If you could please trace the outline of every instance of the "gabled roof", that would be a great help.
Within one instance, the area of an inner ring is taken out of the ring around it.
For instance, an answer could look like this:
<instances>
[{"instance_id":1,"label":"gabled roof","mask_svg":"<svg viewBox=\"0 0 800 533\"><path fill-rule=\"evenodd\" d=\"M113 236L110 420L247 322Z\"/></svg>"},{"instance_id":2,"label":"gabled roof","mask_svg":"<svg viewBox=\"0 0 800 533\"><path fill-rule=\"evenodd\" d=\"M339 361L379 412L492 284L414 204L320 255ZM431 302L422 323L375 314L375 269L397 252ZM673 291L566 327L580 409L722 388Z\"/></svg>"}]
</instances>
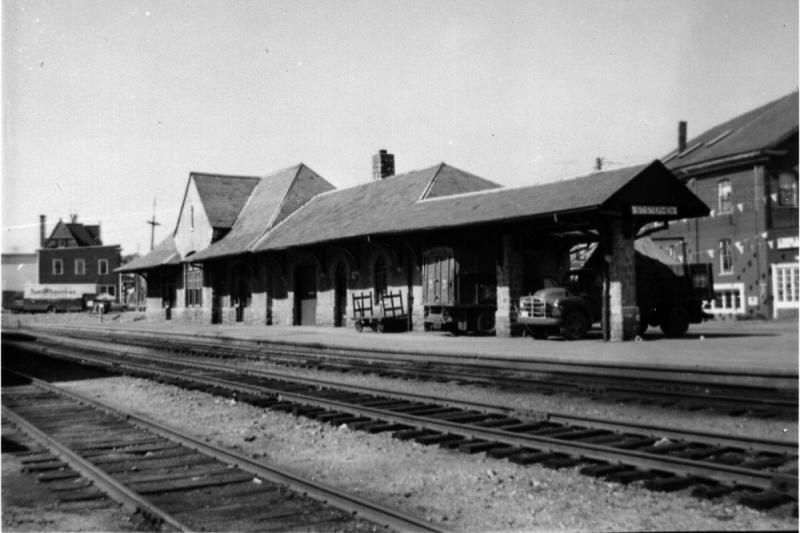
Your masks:
<instances>
[{"instance_id":1,"label":"gabled roof","mask_svg":"<svg viewBox=\"0 0 800 533\"><path fill-rule=\"evenodd\" d=\"M282 236L278 239L291 247L296 238L298 243L319 242L354 236L390 232L395 229L395 225L414 204L424 198L430 197L431 192L439 196L458 190L485 190L490 187L499 188L499 185L460 170L444 163L432 167L386 178L346 189L330 191L316 196L305 205L271 230L251 247L251 251L258 251L272 248L273 238L271 233L276 232ZM463 184L454 185L463 178ZM442 182L437 186L438 178Z\"/></svg>"},{"instance_id":2,"label":"gabled roof","mask_svg":"<svg viewBox=\"0 0 800 533\"><path fill-rule=\"evenodd\" d=\"M731 119L704 132L688 141L683 155L677 153L676 149L663 158L665 163L672 171L703 164L722 163L737 156L744 156L775 148L798 131L798 91L790 94Z\"/></svg>"},{"instance_id":3,"label":"gabled roof","mask_svg":"<svg viewBox=\"0 0 800 533\"><path fill-rule=\"evenodd\" d=\"M99 238L99 225L87 226L81 223L76 222L66 223L60 220L56 225L47 240L67 240L72 241L72 245L80 247L102 245L102 243Z\"/></svg>"},{"instance_id":4,"label":"gabled roof","mask_svg":"<svg viewBox=\"0 0 800 533\"><path fill-rule=\"evenodd\" d=\"M260 179L238 217L231 230L225 237L193 255L191 261L198 261L245 252L251 243L318 194L334 189L332 185L308 167L302 163Z\"/></svg>"},{"instance_id":5,"label":"gabled roof","mask_svg":"<svg viewBox=\"0 0 800 533\"><path fill-rule=\"evenodd\" d=\"M66 225L69 230L77 242L78 246L89 246L102 244L88 231L87 227L79 223L70 223Z\"/></svg>"},{"instance_id":6,"label":"gabled roof","mask_svg":"<svg viewBox=\"0 0 800 533\"><path fill-rule=\"evenodd\" d=\"M114 270L116 272L129 272L145 270L161 266L179 264L181 258L176 249L174 240L172 234L159 243L147 254L141 257L137 258Z\"/></svg>"},{"instance_id":7,"label":"gabled roof","mask_svg":"<svg viewBox=\"0 0 800 533\"><path fill-rule=\"evenodd\" d=\"M190 179L194 181L201 200L212 227L226 229L231 228L260 178L245 176L231 176L191 172Z\"/></svg>"},{"instance_id":8,"label":"gabled roof","mask_svg":"<svg viewBox=\"0 0 800 533\"><path fill-rule=\"evenodd\" d=\"M672 218L683 218L708 215L708 208L659 162L655 161L649 164L595 173L582 177L539 185L516 188L500 188L420 200L417 191L435 176L437 167L390 178L376 184L370 184L319 195L260 239L251 250L260 251L279 249L362 236L464 226L483 223L517 221L567 212L587 210L621 210L640 199L652 204L680 206L680 212Z\"/></svg>"}]
</instances>

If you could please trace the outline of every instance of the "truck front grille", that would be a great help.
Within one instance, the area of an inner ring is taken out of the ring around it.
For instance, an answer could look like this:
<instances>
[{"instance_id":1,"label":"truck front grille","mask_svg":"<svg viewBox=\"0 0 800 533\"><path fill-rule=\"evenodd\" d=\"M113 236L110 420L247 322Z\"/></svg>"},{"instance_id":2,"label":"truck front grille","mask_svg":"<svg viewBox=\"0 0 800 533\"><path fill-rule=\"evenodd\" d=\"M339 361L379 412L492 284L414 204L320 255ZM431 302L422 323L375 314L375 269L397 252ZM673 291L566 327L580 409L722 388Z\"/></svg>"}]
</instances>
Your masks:
<instances>
[{"instance_id":1,"label":"truck front grille","mask_svg":"<svg viewBox=\"0 0 800 533\"><path fill-rule=\"evenodd\" d=\"M549 310L549 306L546 306L544 300L540 298L532 296L525 296L520 298L520 311L522 316L542 318L551 314L546 312Z\"/></svg>"}]
</instances>

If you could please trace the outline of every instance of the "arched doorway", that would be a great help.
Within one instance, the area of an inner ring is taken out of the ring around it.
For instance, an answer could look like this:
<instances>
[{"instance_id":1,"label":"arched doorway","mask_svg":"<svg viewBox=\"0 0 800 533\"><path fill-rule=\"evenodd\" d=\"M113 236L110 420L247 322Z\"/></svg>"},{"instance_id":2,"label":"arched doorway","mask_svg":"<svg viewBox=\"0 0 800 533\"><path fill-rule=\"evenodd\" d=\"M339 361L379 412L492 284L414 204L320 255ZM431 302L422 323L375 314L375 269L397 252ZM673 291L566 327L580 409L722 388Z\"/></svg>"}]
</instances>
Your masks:
<instances>
[{"instance_id":1,"label":"arched doorway","mask_svg":"<svg viewBox=\"0 0 800 533\"><path fill-rule=\"evenodd\" d=\"M345 325L347 304L347 279L348 277L347 266L344 261L340 261L336 268L334 278L334 327L342 327Z\"/></svg>"}]
</instances>

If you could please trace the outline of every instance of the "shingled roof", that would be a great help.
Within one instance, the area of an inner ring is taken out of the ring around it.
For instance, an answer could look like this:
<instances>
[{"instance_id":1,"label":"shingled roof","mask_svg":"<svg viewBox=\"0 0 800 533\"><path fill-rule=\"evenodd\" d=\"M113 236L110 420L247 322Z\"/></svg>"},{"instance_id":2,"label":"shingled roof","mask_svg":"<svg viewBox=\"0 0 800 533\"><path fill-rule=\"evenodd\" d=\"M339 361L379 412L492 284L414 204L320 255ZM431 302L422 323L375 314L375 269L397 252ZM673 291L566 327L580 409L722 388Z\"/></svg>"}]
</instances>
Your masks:
<instances>
[{"instance_id":1,"label":"shingled roof","mask_svg":"<svg viewBox=\"0 0 800 533\"><path fill-rule=\"evenodd\" d=\"M395 176L346 189L330 191L315 197L251 246L251 252L274 248L274 243L281 242L277 247L292 246L296 244L327 241L342 238L393 231L404 215L417 202L435 195L439 197L451 191L495 189L500 185L460 170L444 163L432 167Z\"/></svg>"},{"instance_id":2,"label":"shingled roof","mask_svg":"<svg viewBox=\"0 0 800 533\"><path fill-rule=\"evenodd\" d=\"M172 265L179 264L181 259L176 249L174 240L172 234L159 243L147 254L141 257L137 258L114 270L116 272L129 272L146 270L161 266Z\"/></svg>"},{"instance_id":3,"label":"shingled roof","mask_svg":"<svg viewBox=\"0 0 800 533\"><path fill-rule=\"evenodd\" d=\"M194 180L199 195L212 227L217 228L231 228L259 180L259 177L239 176L227 176L192 172L190 178Z\"/></svg>"},{"instance_id":4,"label":"shingled roof","mask_svg":"<svg viewBox=\"0 0 800 533\"><path fill-rule=\"evenodd\" d=\"M199 261L246 252L251 243L264 234L267 230L283 220L302 205L318 194L334 189L332 185L308 167L302 163L268 176L260 178L229 233L225 237L193 255L191 261Z\"/></svg>"},{"instance_id":5,"label":"shingled roof","mask_svg":"<svg viewBox=\"0 0 800 533\"><path fill-rule=\"evenodd\" d=\"M729 160L743 158L750 154L755 155L764 150L773 149L798 132L798 91L790 94L745 113L712 128L689 140L684 151L679 155L675 149L666 156L664 161L668 168L678 171L699 165L723 163Z\"/></svg>"},{"instance_id":6,"label":"shingled roof","mask_svg":"<svg viewBox=\"0 0 800 533\"><path fill-rule=\"evenodd\" d=\"M70 241L70 246L76 246L81 247L103 245L99 237L100 229L99 225L87 225L77 222L72 222L66 223L60 220L54 228L47 240L65 240Z\"/></svg>"},{"instance_id":7,"label":"shingled roof","mask_svg":"<svg viewBox=\"0 0 800 533\"><path fill-rule=\"evenodd\" d=\"M476 192L431 198L416 195L416 191L435 176L439 166L390 178L384 181L326 193L318 196L269 232L252 247L252 251L265 251L362 236L465 226L474 224L524 220L561 213L595 209L619 209L623 197L656 198L665 205L682 205L677 218L708 215L708 208L687 189L658 160L649 164L595 173L582 177L539 185L516 188L497 188Z\"/></svg>"}]
</instances>

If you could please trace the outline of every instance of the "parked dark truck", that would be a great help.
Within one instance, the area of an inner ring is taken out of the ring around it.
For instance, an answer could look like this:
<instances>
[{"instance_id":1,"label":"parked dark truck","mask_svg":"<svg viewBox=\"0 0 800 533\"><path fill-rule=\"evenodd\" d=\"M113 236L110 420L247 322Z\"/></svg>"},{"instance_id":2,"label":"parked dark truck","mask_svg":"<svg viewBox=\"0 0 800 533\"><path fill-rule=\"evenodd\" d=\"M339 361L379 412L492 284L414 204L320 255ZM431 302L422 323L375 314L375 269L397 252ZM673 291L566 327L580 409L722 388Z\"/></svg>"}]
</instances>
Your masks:
<instances>
[{"instance_id":1,"label":"parked dark truck","mask_svg":"<svg viewBox=\"0 0 800 533\"><path fill-rule=\"evenodd\" d=\"M681 263L667 255L648 238L635 241L636 273L636 292L640 315L640 333L644 333L648 326L659 326L667 337L678 337L684 335L690 323L700 323L707 316L703 310L703 302L714 299L712 266L707 263ZM560 285L539 290L532 295L521 297L518 322L525 325L534 338L545 338L551 334L560 335L571 340L583 338L591 325L601 321L603 304L602 255L596 249L582 268L570 271Z\"/></svg>"},{"instance_id":2,"label":"parked dark truck","mask_svg":"<svg viewBox=\"0 0 800 533\"><path fill-rule=\"evenodd\" d=\"M496 294L496 277L494 259L476 251L458 251L448 247L438 247L426 250L423 254L422 286L423 290L424 326L426 330L436 329L447 330L455 334L474 332L481 334L492 334L495 328Z\"/></svg>"}]
</instances>

